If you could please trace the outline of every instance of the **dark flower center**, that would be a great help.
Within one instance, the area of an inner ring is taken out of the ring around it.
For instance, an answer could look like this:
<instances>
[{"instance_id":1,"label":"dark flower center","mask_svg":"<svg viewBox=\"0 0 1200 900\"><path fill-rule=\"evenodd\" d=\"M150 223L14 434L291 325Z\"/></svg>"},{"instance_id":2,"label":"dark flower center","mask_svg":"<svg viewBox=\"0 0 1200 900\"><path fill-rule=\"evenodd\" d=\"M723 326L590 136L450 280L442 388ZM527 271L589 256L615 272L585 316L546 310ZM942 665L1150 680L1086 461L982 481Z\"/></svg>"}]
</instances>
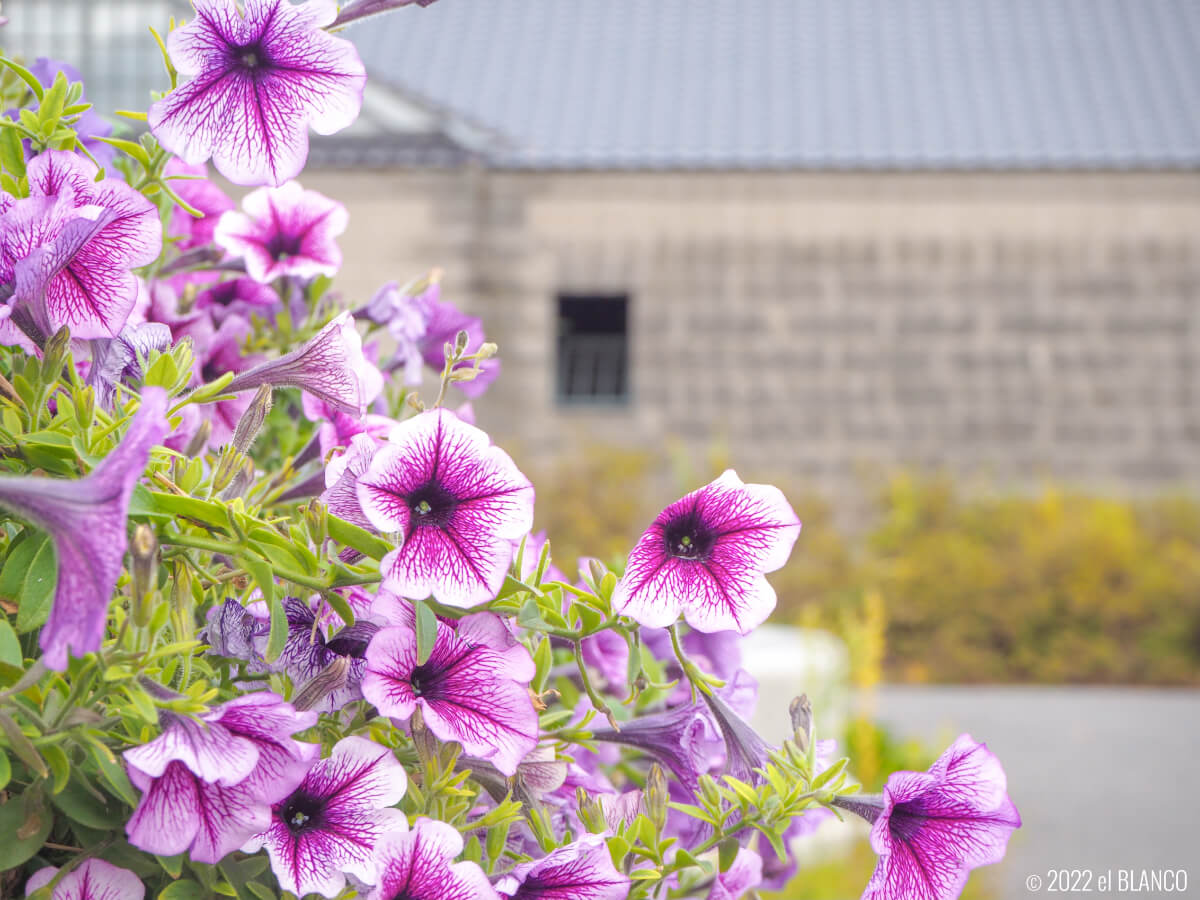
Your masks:
<instances>
[{"instance_id":1,"label":"dark flower center","mask_svg":"<svg viewBox=\"0 0 1200 900\"><path fill-rule=\"evenodd\" d=\"M449 523L458 505L458 499L434 480L409 493L406 499L411 512L411 524L444 527Z\"/></svg>"},{"instance_id":2,"label":"dark flower center","mask_svg":"<svg viewBox=\"0 0 1200 900\"><path fill-rule=\"evenodd\" d=\"M910 845L924 827L926 821L926 817L914 811L910 811L903 802L894 806L888 821L889 831L893 837Z\"/></svg>"},{"instance_id":3,"label":"dark flower center","mask_svg":"<svg viewBox=\"0 0 1200 900\"><path fill-rule=\"evenodd\" d=\"M436 686L436 672L426 663L414 668L409 678L410 686L415 697L423 697Z\"/></svg>"},{"instance_id":4,"label":"dark flower center","mask_svg":"<svg viewBox=\"0 0 1200 900\"><path fill-rule=\"evenodd\" d=\"M234 50L236 60L243 70L252 71L260 69L267 65L269 58L263 47L257 43L239 47Z\"/></svg>"},{"instance_id":5,"label":"dark flower center","mask_svg":"<svg viewBox=\"0 0 1200 900\"><path fill-rule=\"evenodd\" d=\"M313 797L301 791L297 791L288 798L280 812L280 816L291 834L297 836L306 831L320 828L323 822L324 801L318 798Z\"/></svg>"},{"instance_id":6,"label":"dark flower center","mask_svg":"<svg viewBox=\"0 0 1200 900\"><path fill-rule=\"evenodd\" d=\"M690 560L706 560L715 543L715 537L697 515L689 515L669 523L664 529L664 540L667 553L678 558Z\"/></svg>"},{"instance_id":7,"label":"dark flower center","mask_svg":"<svg viewBox=\"0 0 1200 900\"><path fill-rule=\"evenodd\" d=\"M280 261L300 254L302 250L302 242L300 236L277 232L271 236L266 246L267 251L273 260Z\"/></svg>"}]
</instances>

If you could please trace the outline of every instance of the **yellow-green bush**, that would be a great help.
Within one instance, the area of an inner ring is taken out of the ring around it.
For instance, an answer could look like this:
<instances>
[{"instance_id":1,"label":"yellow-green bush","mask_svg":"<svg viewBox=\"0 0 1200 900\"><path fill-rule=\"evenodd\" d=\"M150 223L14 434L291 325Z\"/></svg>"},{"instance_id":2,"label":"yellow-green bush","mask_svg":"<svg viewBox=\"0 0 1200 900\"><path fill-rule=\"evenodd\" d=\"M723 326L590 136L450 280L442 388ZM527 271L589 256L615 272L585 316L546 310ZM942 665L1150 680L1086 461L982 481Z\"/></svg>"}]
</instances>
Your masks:
<instances>
[{"instance_id":1,"label":"yellow-green bush","mask_svg":"<svg viewBox=\"0 0 1200 900\"><path fill-rule=\"evenodd\" d=\"M899 475L880 491L873 518L861 534L847 535L835 528L827 500L781 483L805 525L788 566L771 576L781 600L776 620L829 627L854 642L871 639L871 629L860 630L873 592L883 597L884 641L884 675L888 680L963 682L1083 682L1200 684L1200 501L1184 496L1130 501L1050 487L1032 495L967 493L947 479ZM604 449L539 476L541 495L555 502L538 504L539 526L548 529L558 563L571 573L577 553L620 559L658 510L680 493L672 479L655 474L649 454Z\"/></svg>"}]
</instances>

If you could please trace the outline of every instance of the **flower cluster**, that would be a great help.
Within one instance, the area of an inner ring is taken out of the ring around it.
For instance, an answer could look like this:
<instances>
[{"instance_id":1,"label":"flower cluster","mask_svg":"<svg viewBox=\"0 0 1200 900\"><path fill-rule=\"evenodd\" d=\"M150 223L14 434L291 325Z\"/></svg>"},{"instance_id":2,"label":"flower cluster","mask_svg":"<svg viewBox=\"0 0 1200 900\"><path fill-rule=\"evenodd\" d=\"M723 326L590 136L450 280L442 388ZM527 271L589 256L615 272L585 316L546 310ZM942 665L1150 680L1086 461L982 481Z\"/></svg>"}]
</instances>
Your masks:
<instances>
[{"instance_id":1,"label":"flower cluster","mask_svg":"<svg viewBox=\"0 0 1200 900\"><path fill-rule=\"evenodd\" d=\"M305 0L194 0L195 16L165 36L170 89L151 105L141 141L116 140L84 101L76 70L50 61L4 60L20 84L0 128L0 511L0 831L15 838L1 850L0 894L67 900L141 900L149 896L362 896L378 900L634 900L671 896L726 900L781 887L795 867L796 842L842 808L867 818L879 863L865 897L939 900L959 895L970 868L999 860L1019 819L997 759L964 735L925 773L893 773L881 797L860 796L831 740L816 740L809 706L797 699L790 738L773 743L750 726L758 692L739 645L776 605L767 575L785 565L802 530L799 517L777 487L743 482L733 469L666 507L632 546L624 565L580 559L574 579L554 564L545 534L534 532L535 489L516 461L475 423L473 406L500 372L480 320L443 299L438 271L349 301L334 291L348 209L299 183L311 130L326 134L349 125L361 106L365 70L340 26L411 2ZM256 188L237 205L208 174L208 159L229 181Z\"/></svg>"}]
</instances>

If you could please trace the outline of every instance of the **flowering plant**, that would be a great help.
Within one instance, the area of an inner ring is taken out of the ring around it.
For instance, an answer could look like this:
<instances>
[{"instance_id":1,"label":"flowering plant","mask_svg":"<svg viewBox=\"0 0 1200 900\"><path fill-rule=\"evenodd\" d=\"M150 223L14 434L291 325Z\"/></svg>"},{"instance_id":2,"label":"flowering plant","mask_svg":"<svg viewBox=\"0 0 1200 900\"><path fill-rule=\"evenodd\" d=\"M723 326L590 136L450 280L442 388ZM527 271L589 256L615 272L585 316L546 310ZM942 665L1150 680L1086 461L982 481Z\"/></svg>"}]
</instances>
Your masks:
<instances>
[{"instance_id":1,"label":"flowering plant","mask_svg":"<svg viewBox=\"0 0 1200 900\"><path fill-rule=\"evenodd\" d=\"M67 65L2 58L5 107L15 110L0 126L0 609L0 895L80 900L302 896L395 899L733 897L782 884L794 868L793 841L824 818L849 810L867 820L880 862L865 897L957 897L971 868L1000 859L1018 819L996 758L965 734L925 773L895 773L881 797L861 797L830 742L815 739L812 709L803 695L789 709L792 737L772 747L746 723L756 692L737 645L776 605L767 574L785 565L802 525L781 491L728 473L663 509L620 567L582 560L575 578L557 568L535 523L535 489L511 458L474 424L472 406L500 370L480 323L442 299L436 273L346 304L333 291L347 209L298 183L311 129L329 134L357 116L366 73L342 26L410 0L306 0L195 0L195 19L171 29L162 43L171 87L151 105L139 140L112 137ZM209 158L228 180L255 188L237 208L204 167Z\"/></svg>"}]
</instances>

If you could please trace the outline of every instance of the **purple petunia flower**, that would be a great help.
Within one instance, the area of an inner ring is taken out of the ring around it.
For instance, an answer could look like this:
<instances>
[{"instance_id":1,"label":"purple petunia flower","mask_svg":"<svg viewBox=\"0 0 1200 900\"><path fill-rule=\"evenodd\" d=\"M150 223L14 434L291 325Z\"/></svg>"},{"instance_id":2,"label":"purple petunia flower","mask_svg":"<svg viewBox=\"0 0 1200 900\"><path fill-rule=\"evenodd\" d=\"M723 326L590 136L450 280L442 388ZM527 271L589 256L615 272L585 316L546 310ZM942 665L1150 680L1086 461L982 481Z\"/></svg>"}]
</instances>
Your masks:
<instances>
[{"instance_id":1,"label":"purple petunia flower","mask_svg":"<svg viewBox=\"0 0 1200 900\"><path fill-rule=\"evenodd\" d=\"M365 654L368 643L378 630L378 626L370 622L360 620L327 638L319 626L315 627L316 615L310 605L296 598L288 597L283 601L289 628L288 639L277 663L289 676L297 690L339 658L345 658L349 664L344 682L332 689L318 704L308 707L319 712L333 712L362 697L361 682L365 666Z\"/></svg>"},{"instance_id":2,"label":"purple petunia flower","mask_svg":"<svg viewBox=\"0 0 1200 900\"><path fill-rule=\"evenodd\" d=\"M699 776L709 770L716 744L714 727L704 707L690 704L675 707L664 712L642 715L621 724L620 730L609 728L592 729L592 740L633 747L655 757L689 790L697 788Z\"/></svg>"},{"instance_id":3,"label":"purple petunia flower","mask_svg":"<svg viewBox=\"0 0 1200 900\"><path fill-rule=\"evenodd\" d=\"M333 276L341 266L342 254L334 239L347 228L348 214L343 205L315 191L301 189L299 182L291 181L277 188L261 188L248 194L242 201L243 212L229 211L222 215L214 234L215 243L232 256L244 259L248 275L258 282L268 283L285 275L308 280L320 275Z\"/></svg>"},{"instance_id":4,"label":"purple petunia flower","mask_svg":"<svg viewBox=\"0 0 1200 900\"><path fill-rule=\"evenodd\" d=\"M744 635L762 623L774 608L777 596L763 574L785 564L802 525L778 488L769 485L745 484L729 469L716 480L665 508L631 551L623 578L612 593L613 610L630 616L649 628L671 625L683 613L689 625L701 632L734 630Z\"/></svg>"},{"instance_id":5,"label":"purple petunia flower","mask_svg":"<svg viewBox=\"0 0 1200 900\"><path fill-rule=\"evenodd\" d=\"M724 739L726 749L725 774L751 784L762 783L763 777L755 770L763 768L769 763L768 755L771 749L762 738L726 701L736 702L738 695L756 696L757 683L745 670L740 670L728 686L719 692L701 694Z\"/></svg>"},{"instance_id":6,"label":"purple petunia flower","mask_svg":"<svg viewBox=\"0 0 1200 900\"><path fill-rule=\"evenodd\" d=\"M482 614L464 618L454 627L439 619L431 655L425 663L418 664L416 630L408 624L381 628L367 647L362 694L383 715L407 721L420 706L426 727L441 740L461 742L465 753L488 761L506 775L513 776L520 761L537 745L538 717L527 688L536 670L528 650L507 633L498 617ZM371 611L394 621L378 599Z\"/></svg>"},{"instance_id":7,"label":"purple petunia flower","mask_svg":"<svg viewBox=\"0 0 1200 900\"><path fill-rule=\"evenodd\" d=\"M864 893L863 900L950 900L960 895L971 869L1003 859L1011 832L1021 826L1021 818L1006 792L1006 776L997 758L983 745L964 733L936 760L927 773L897 772L889 776L882 797L852 796L835 798L835 805L858 814L872 823L870 842L880 859Z\"/></svg>"},{"instance_id":8,"label":"purple petunia flower","mask_svg":"<svg viewBox=\"0 0 1200 900\"><path fill-rule=\"evenodd\" d=\"M266 846L279 887L302 897L310 893L336 898L345 886L347 873L367 884L375 884L377 871L374 855L376 843L385 832L407 829L407 819L402 811L392 808L405 794L406 774L390 749L360 737L347 737L336 743L329 757L314 764L298 787L273 807L270 827L250 839L241 849L250 854Z\"/></svg>"},{"instance_id":9,"label":"purple petunia flower","mask_svg":"<svg viewBox=\"0 0 1200 900\"><path fill-rule=\"evenodd\" d=\"M496 888L499 893L510 900L625 900L630 890L630 879L616 871L604 839L597 835L586 835L578 840L554 850L543 859L521 864L497 881Z\"/></svg>"},{"instance_id":10,"label":"purple petunia flower","mask_svg":"<svg viewBox=\"0 0 1200 900\"><path fill-rule=\"evenodd\" d=\"M449 606L470 607L488 601L498 593L514 555L514 542L529 531L533 517L534 492L532 485L503 450L491 444L486 433L463 422L443 408L416 415L397 426L389 436L389 443L375 454L367 471L357 481L358 498L366 519L379 531L399 533L401 545L382 559L380 569L394 591L405 596L423 598L432 595Z\"/></svg>"},{"instance_id":11,"label":"purple petunia flower","mask_svg":"<svg viewBox=\"0 0 1200 900\"><path fill-rule=\"evenodd\" d=\"M719 872L711 887L707 900L738 900L748 891L755 889L762 883L763 860L757 853L744 847L740 847L728 871Z\"/></svg>"},{"instance_id":12,"label":"purple petunia flower","mask_svg":"<svg viewBox=\"0 0 1200 900\"><path fill-rule=\"evenodd\" d=\"M214 231L222 214L234 208L234 202L221 188L209 179L207 165L191 165L176 157L167 163L163 173L170 179L170 188L192 208L203 214L199 219L177 206L173 208L167 226L167 231L170 236L178 238L177 246L182 252L212 243Z\"/></svg>"},{"instance_id":13,"label":"purple petunia flower","mask_svg":"<svg viewBox=\"0 0 1200 900\"><path fill-rule=\"evenodd\" d=\"M326 491L319 497L332 514L368 530L375 530L363 512L358 496L357 487L358 479L367 472L378 447L375 441L367 434L358 434L353 436L347 449L329 462L325 470Z\"/></svg>"},{"instance_id":14,"label":"purple petunia flower","mask_svg":"<svg viewBox=\"0 0 1200 900\"><path fill-rule=\"evenodd\" d=\"M344 5L332 27L340 27L362 19L415 3L422 7L430 6L436 0L353 0Z\"/></svg>"},{"instance_id":15,"label":"purple petunia flower","mask_svg":"<svg viewBox=\"0 0 1200 900\"><path fill-rule=\"evenodd\" d=\"M363 416L368 404L383 390L382 374L363 354L361 337L349 312L342 312L333 319L316 335L300 348L277 359L263 363L250 370L239 373L226 389L231 394L254 389L263 384L297 387L312 394L330 406L348 414Z\"/></svg>"},{"instance_id":16,"label":"purple petunia flower","mask_svg":"<svg viewBox=\"0 0 1200 900\"><path fill-rule=\"evenodd\" d=\"M246 320L254 313L270 320L282 306L279 296L271 288L248 277L239 277L218 282L197 294L194 307L197 311L205 311L218 326L231 316L239 316Z\"/></svg>"},{"instance_id":17,"label":"purple petunia flower","mask_svg":"<svg viewBox=\"0 0 1200 900\"><path fill-rule=\"evenodd\" d=\"M316 723L316 712L300 712L271 692L254 692L239 697L211 710L198 721L166 713L166 728L156 740L124 752L129 779L144 794L125 827L131 844L153 854L172 855L188 851L194 861L215 863L271 824L271 807L288 795L300 784L321 747L297 741L291 735Z\"/></svg>"},{"instance_id":18,"label":"purple petunia flower","mask_svg":"<svg viewBox=\"0 0 1200 900\"><path fill-rule=\"evenodd\" d=\"M89 858L66 874L55 886L51 894L51 900L143 900L145 893L144 885L135 873L97 858ZM29 878L24 888L27 897L50 882L59 871L58 867L44 867Z\"/></svg>"},{"instance_id":19,"label":"purple petunia flower","mask_svg":"<svg viewBox=\"0 0 1200 900\"><path fill-rule=\"evenodd\" d=\"M126 517L132 491L147 464L151 447L161 442L169 429L165 417L167 398L162 388L151 387L144 389L141 404L121 442L85 477L76 481L25 476L0 476L0 506L49 533L57 552L58 572L54 603L39 640L47 667L59 671L66 669L68 651L77 656L98 649L105 631L107 609L120 573L127 544Z\"/></svg>"},{"instance_id":20,"label":"purple petunia flower","mask_svg":"<svg viewBox=\"0 0 1200 900\"><path fill-rule=\"evenodd\" d=\"M371 437L373 446L380 446L388 434L397 424L395 420L383 415L368 413L361 417L352 416L331 407L306 393L302 398L302 410L309 420L321 423L318 429L318 440L321 453L325 455L337 447L349 447L354 437L361 435Z\"/></svg>"},{"instance_id":21,"label":"purple petunia flower","mask_svg":"<svg viewBox=\"0 0 1200 900\"><path fill-rule=\"evenodd\" d=\"M97 168L86 159L70 152L48 151L32 159L27 168L30 196L17 200L0 193L0 284L13 284L12 312L23 316L21 328L41 340L66 324L75 338L113 337L121 330L136 302L139 284L130 269L150 263L160 254L162 234L157 210L151 202L124 182L109 178L96 183Z\"/></svg>"},{"instance_id":22,"label":"purple petunia flower","mask_svg":"<svg viewBox=\"0 0 1200 900\"><path fill-rule=\"evenodd\" d=\"M91 340L92 355L86 381L95 388L98 402L107 409L111 409L116 387L120 383L128 384L143 376L143 365L151 351L165 351L172 346L172 336L169 327L161 323L144 322L127 325L116 338Z\"/></svg>"},{"instance_id":23,"label":"purple petunia flower","mask_svg":"<svg viewBox=\"0 0 1200 900\"><path fill-rule=\"evenodd\" d=\"M337 15L333 0L312 0L298 7L285 0L245 0L243 14L234 0L195 0L196 18L169 34L167 48L172 62L181 75L191 78L149 108L149 127L162 146L192 165L212 158L217 169L233 183L280 185L300 173L308 154L308 127L321 134L332 134L350 125L359 115L366 74L354 45L323 30Z\"/></svg>"},{"instance_id":24,"label":"purple petunia flower","mask_svg":"<svg viewBox=\"0 0 1200 900\"><path fill-rule=\"evenodd\" d=\"M456 829L446 823L422 817L418 819L411 830L393 831L383 835L376 845L376 856L379 866L378 884L364 900L395 900L402 897L411 900L500 900L483 871L475 862L452 862L463 850L462 837Z\"/></svg>"}]
</instances>

